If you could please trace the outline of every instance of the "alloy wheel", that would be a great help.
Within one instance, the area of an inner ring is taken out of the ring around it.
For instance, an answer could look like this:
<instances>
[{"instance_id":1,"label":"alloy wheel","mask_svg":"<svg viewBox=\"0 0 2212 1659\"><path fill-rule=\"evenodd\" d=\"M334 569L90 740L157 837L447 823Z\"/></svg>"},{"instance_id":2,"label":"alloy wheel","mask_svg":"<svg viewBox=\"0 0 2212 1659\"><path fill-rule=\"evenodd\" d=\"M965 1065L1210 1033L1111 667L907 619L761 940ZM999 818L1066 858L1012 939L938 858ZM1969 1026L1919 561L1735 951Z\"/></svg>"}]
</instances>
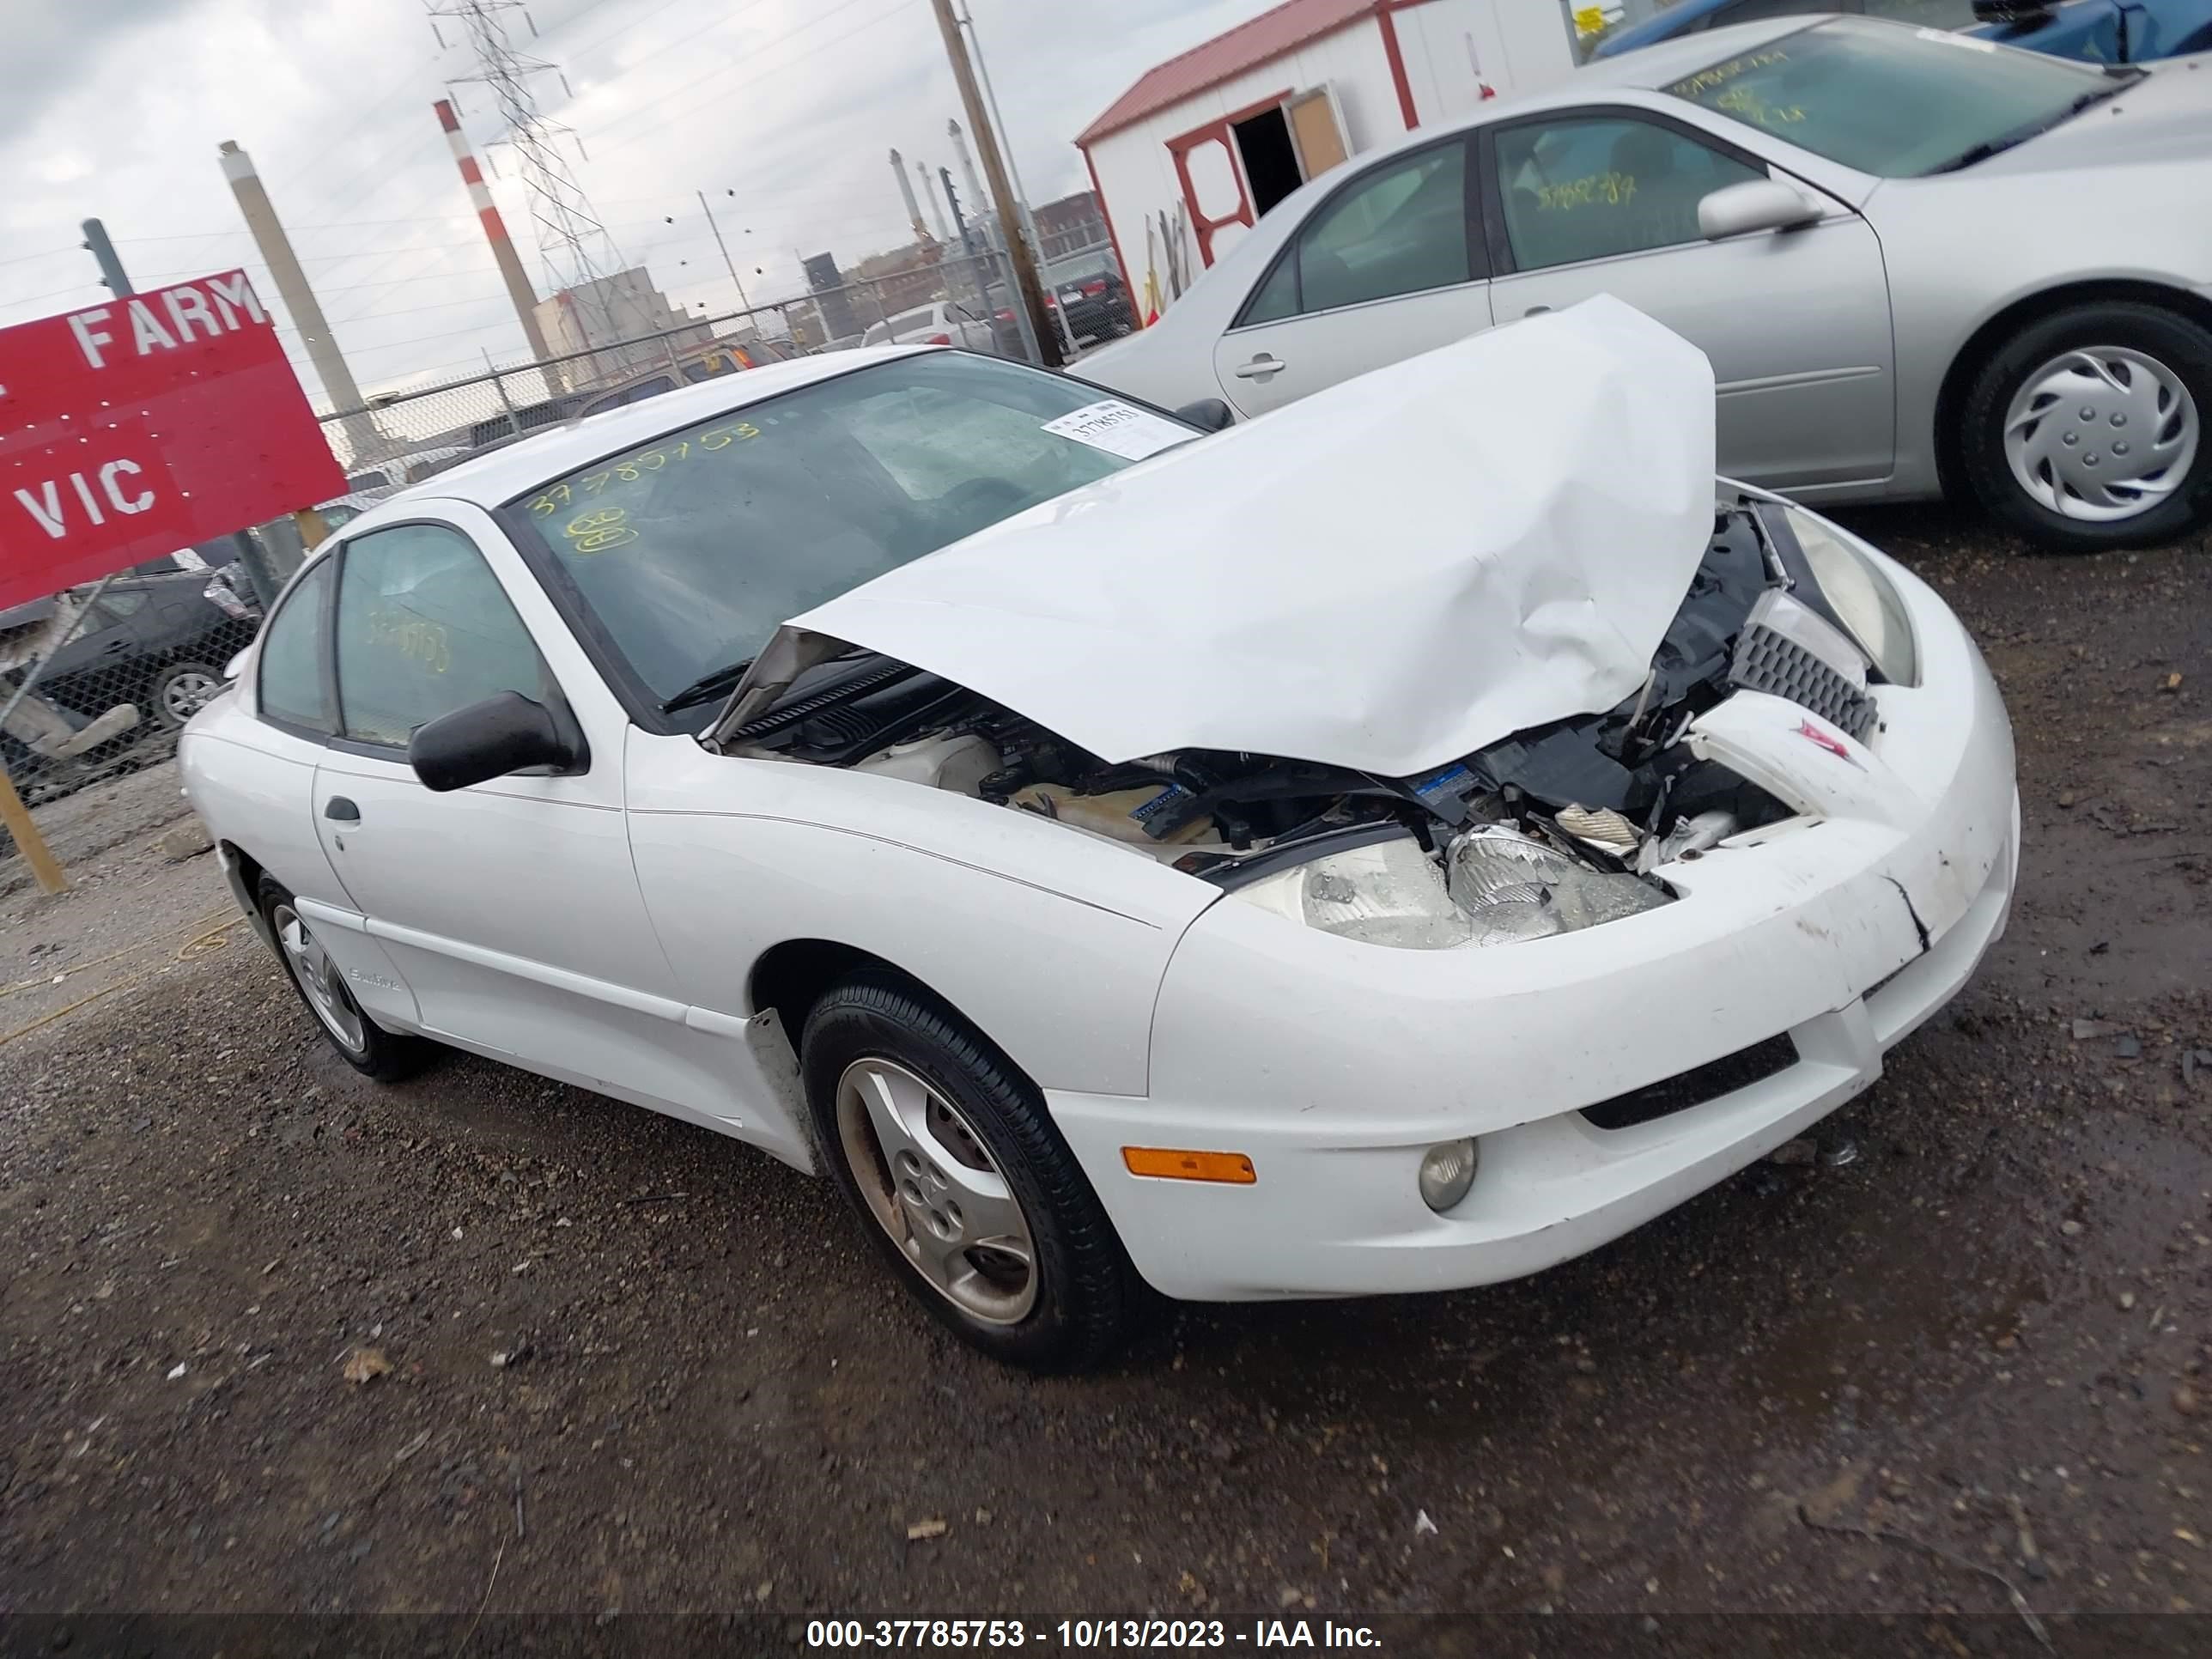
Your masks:
<instances>
[{"instance_id":1,"label":"alloy wheel","mask_svg":"<svg viewBox=\"0 0 2212 1659\"><path fill-rule=\"evenodd\" d=\"M2064 518L2108 523L2136 517L2159 507L2189 475L2200 438L2199 414L2186 384L2173 369L2145 352L2116 346L2094 346L2063 352L2027 376L2008 407L2002 427L2003 448L2014 480L2031 499Z\"/></svg>"},{"instance_id":2,"label":"alloy wheel","mask_svg":"<svg viewBox=\"0 0 2212 1659\"><path fill-rule=\"evenodd\" d=\"M160 696L164 712L179 726L186 722L221 690L220 683L213 677L198 670L187 670L171 676L161 687Z\"/></svg>"},{"instance_id":3,"label":"alloy wheel","mask_svg":"<svg viewBox=\"0 0 2212 1659\"><path fill-rule=\"evenodd\" d=\"M308 1004L332 1037L350 1054L362 1054L367 1047L362 1018L343 986L337 967L290 903L277 903L270 919L287 962Z\"/></svg>"},{"instance_id":4,"label":"alloy wheel","mask_svg":"<svg viewBox=\"0 0 2212 1659\"><path fill-rule=\"evenodd\" d=\"M923 1280L963 1313L987 1324L1013 1325L1027 1316L1036 1304L1037 1279L1035 1237L1019 1199L971 1123L942 1093L908 1068L882 1057L866 1057L848 1066L836 1087L836 1119L842 1152L867 1208Z\"/></svg>"}]
</instances>

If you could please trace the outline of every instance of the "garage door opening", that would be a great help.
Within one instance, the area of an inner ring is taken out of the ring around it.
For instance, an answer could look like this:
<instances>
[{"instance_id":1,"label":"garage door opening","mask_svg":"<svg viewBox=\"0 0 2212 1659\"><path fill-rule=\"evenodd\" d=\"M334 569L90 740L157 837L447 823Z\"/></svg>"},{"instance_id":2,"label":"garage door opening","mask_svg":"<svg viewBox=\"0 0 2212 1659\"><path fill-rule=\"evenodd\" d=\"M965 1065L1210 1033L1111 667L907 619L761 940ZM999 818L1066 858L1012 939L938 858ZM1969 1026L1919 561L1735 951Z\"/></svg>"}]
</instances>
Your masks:
<instances>
[{"instance_id":1,"label":"garage door opening","mask_svg":"<svg viewBox=\"0 0 2212 1659\"><path fill-rule=\"evenodd\" d=\"M1267 109L1231 126L1256 216L1262 216L1297 188L1304 179L1288 120L1280 106Z\"/></svg>"}]
</instances>

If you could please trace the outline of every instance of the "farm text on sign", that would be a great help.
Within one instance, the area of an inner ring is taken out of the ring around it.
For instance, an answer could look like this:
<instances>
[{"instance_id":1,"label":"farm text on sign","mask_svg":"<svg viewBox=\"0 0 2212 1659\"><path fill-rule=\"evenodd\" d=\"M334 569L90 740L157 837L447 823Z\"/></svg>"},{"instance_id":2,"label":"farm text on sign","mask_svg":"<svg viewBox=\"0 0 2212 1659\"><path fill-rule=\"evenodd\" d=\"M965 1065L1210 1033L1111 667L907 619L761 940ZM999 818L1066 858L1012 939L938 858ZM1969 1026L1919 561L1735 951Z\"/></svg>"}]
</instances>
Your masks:
<instances>
[{"instance_id":1,"label":"farm text on sign","mask_svg":"<svg viewBox=\"0 0 2212 1659\"><path fill-rule=\"evenodd\" d=\"M0 331L0 608L5 608L343 494L343 477L248 277L235 270L106 302Z\"/></svg>"}]
</instances>

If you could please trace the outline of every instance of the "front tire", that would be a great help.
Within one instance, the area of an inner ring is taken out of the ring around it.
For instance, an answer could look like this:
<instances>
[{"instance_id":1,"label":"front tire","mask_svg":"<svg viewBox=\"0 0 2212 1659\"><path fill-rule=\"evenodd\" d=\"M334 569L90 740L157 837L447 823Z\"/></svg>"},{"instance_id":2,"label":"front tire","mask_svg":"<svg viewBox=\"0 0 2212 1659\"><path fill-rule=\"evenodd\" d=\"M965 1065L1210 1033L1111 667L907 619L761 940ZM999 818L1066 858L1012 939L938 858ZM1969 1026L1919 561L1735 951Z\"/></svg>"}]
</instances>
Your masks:
<instances>
[{"instance_id":1,"label":"front tire","mask_svg":"<svg viewBox=\"0 0 2212 1659\"><path fill-rule=\"evenodd\" d=\"M823 1166L908 1291L966 1342L1002 1362L1042 1371L1073 1371L1093 1368L1119 1346L1132 1320L1138 1292L1134 1276L1103 1207L1035 1089L989 1042L897 976L869 974L835 987L809 1013L802 1041L802 1069Z\"/></svg>"},{"instance_id":2,"label":"front tire","mask_svg":"<svg viewBox=\"0 0 2212 1659\"><path fill-rule=\"evenodd\" d=\"M361 1009L345 984L343 973L323 950L309 923L299 914L293 895L271 877L263 876L257 895L263 916L277 943L277 954L292 984L334 1050L353 1068L379 1082L398 1082L419 1072L437 1053L434 1046L421 1037L384 1031Z\"/></svg>"},{"instance_id":3,"label":"front tire","mask_svg":"<svg viewBox=\"0 0 2212 1659\"><path fill-rule=\"evenodd\" d=\"M2023 327L1975 376L1965 404L1964 470L1973 490L1990 513L2032 541L2053 550L2087 552L2155 544L2186 536L2212 514L2212 330L2157 306L2131 301L2100 301L2070 307Z\"/></svg>"}]
</instances>

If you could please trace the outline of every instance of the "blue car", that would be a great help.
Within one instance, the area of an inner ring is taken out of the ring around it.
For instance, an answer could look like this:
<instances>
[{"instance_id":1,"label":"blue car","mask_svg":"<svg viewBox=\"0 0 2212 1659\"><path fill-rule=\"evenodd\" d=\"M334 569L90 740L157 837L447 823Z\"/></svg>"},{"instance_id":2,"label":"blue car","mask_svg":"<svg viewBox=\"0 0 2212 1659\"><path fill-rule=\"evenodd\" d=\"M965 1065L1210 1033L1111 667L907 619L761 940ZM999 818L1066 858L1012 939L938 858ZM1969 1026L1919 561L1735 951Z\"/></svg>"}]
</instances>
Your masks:
<instances>
[{"instance_id":1,"label":"blue car","mask_svg":"<svg viewBox=\"0 0 2212 1659\"><path fill-rule=\"evenodd\" d=\"M2050 5L2033 0L1845 0L1832 4L1796 0L1680 0L1649 20L1607 33L1592 55L1607 57L1707 28L1807 12L1840 12L1878 16L1923 26L1954 29L2048 55L2106 64L2138 63L2212 49L2212 0L2069 0Z\"/></svg>"}]
</instances>

